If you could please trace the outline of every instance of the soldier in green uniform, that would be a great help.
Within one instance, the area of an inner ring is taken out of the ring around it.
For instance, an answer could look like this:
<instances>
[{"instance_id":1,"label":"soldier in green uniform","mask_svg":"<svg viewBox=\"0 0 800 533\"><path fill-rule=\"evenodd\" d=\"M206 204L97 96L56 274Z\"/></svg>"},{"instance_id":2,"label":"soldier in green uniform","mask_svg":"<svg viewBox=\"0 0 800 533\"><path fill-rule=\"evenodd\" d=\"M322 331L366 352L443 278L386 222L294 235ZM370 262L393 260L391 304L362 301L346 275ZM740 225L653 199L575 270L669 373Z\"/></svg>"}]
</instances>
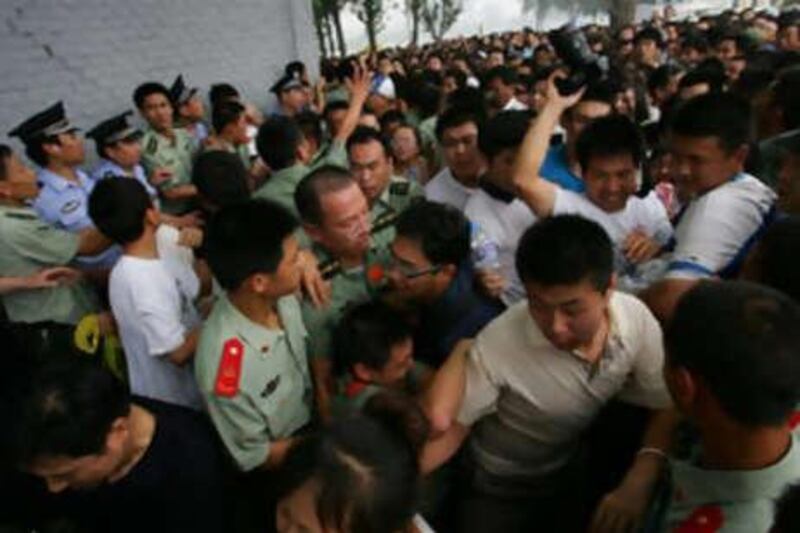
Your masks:
<instances>
[{"instance_id":1,"label":"soldier in green uniform","mask_svg":"<svg viewBox=\"0 0 800 533\"><path fill-rule=\"evenodd\" d=\"M369 202L371 222L376 229L376 242L381 245L388 245L394 238L393 224L398 215L414 201L423 197L423 190L418 184L410 182L404 178L393 175L391 152L378 131L364 126L357 128L347 141L347 146L352 174Z\"/></svg>"},{"instance_id":2,"label":"soldier in green uniform","mask_svg":"<svg viewBox=\"0 0 800 533\"><path fill-rule=\"evenodd\" d=\"M302 181L295 196L305 232L313 243L312 250L316 256L322 276L331 281L331 296L327 306L319 308L307 301L303 301L303 318L309 333L309 354L315 382L318 407L321 416L326 419L330 414L330 393L332 389L330 357L333 331L347 307L369 300L383 277L379 265L386 262L385 252L374 248L370 235L371 226L366 198L348 172L337 167L324 167L313 172Z\"/></svg>"},{"instance_id":3,"label":"soldier in green uniform","mask_svg":"<svg viewBox=\"0 0 800 533\"><path fill-rule=\"evenodd\" d=\"M174 127L173 118L173 107L170 101L170 94L164 85L153 82L148 82L138 86L133 95L135 104L148 125L142 137L143 150L141 163L149 175L165 170L169 171L169 178L157 184L163 199L162 210L168 214L181 215L191 210L198 191L191 182L192 161L195 149L195 140L186 130Z\"/></svg>"},{"instance_id":4,"label":"soldier in green uniform","mask_svg":"<svg viewBox=\"0 0 800 533\"><path fill-rule=\"evenodd\" d=\"M240 157L246 169L250 169L252 164L248 146L250 139L248 133L248 125L245 108L242 104L236 101L223 101L212 109L212 125L215 133L206 139L201 148L203 152L214 150L221 150L236 154Z\"/></svg>"},{"instance_id":5,"label":"soldier in green uniform","mask_svg":"<svg viewBox=\"0 0 800 533\"><path fill-rule=\"evenodd\" d=\"M0 276L19 277L35 274L44 268L70 264L78 255L97 255L112 244L93 227L74 232L60 230L41 219L34 210L25 205L27 200L36 195L36 175L22 163L8 146L0 145ZM20 290L2 295L2 302L13 333L34 357L39 357L54 349L69 351L72 346L72 332L75 326L85 315L97 312L99 308L98 300L88 281L78 279L51 287L32 290Z\"/></svg>"},{"instance_id":6,"label":"soldier in green uniform","mask_svg":"<svg viewBox=\"0 0 800 533\"><path fill-rule=\"evenodd\" d=\"M287 117L274 115L266 120L259 130L256 140L257 151L262 159L272 171L266 182L253 193L253 198L262 198L275 201L297 216L297 210L294 203L294 193L300 181L308 172L307 164L311 157L309 144L294 120Z\"/></svg>"},{"instance_id":7,"label":"soldier in green uniform","mask_svg":"<svg viewBox=\"0 0 800 533\"><path fill-rule=\"evenodd\" d=\"M226 448L242 471L280 466L295 436L311 421L312 393L306 350L307 333L302 320L299 302L294 295L299 285L298 246L293 234L298 224L288 211L273 202L253 200L221 209L210 222L206 242L207 259L215 278L227 292L215 305L202 330L194 362L196 379L213 422Z\"/></svg>"},{"instance_id":8,"label":"soldier in green uniform","mask_svg":"<svg viewBox=\"0 0 800 533\"><path fill-rule=\"evenodd\" d=\"M737 282L700 284L682 298L665 336L666 356L664 376L676 406L696 428L700 437L697 447L680 460L671 460L671 485L666 493L666 517L657 531L761 532L770 530L777 501L786 489L800 480L800 443L791 429L799 421L796 410L800 399L800 306L784 294L762 286ZM640 453L650 453L662 460L665 454L644 448Z\"/></svg>"}]
</instances>

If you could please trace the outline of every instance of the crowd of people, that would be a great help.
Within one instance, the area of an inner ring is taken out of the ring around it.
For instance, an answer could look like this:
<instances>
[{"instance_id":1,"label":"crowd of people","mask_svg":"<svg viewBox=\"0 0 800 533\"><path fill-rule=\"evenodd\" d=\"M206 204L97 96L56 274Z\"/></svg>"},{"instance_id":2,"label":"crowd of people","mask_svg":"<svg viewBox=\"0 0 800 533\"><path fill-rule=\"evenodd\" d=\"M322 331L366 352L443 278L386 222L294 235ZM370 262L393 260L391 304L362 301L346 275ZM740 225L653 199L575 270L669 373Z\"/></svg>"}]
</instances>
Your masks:
<instances>
[{"instance_id":1,"label":"crowd of people","mask_svg":"<svg viewBox=\"0 0 800 533\"><path fill-rule=\"evenodd\" d=\"M295 60L271 88L277 106L261 111L227 82L210 86L207 99L180 74L169 87L155 80L140 84L131 95L142 129L122 101L117 114L80 132L60 101L9 129L25 152L0 144L0 293L3 305L2 478L1 530L30 532L186 531L391 533L404 532L800 532L800 447L793 429L800 421L800 275L792 263L800 235L800 11L745 11L681 20L667 15L613 30L598 24L540 33L529 29L322 60L318 82ZM93 141L96 157L87 156L84 137Z\"/></svg>"}]
</instances>

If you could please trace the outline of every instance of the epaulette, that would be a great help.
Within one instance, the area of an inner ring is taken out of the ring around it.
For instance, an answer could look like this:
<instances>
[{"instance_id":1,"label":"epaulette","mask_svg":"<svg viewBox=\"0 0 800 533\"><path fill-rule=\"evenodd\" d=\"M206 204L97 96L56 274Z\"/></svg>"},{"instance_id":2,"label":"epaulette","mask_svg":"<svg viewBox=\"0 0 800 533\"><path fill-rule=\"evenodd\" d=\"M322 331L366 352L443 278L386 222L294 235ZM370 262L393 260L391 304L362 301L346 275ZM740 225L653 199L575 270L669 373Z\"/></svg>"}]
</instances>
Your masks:
<instances>
[{"instance_id":1,"label":"epaulette","mask_svg":"<svg viewBox=\"0 0 800 533\"><path fill-rule=\"evenodd\" d=\"M399 214L396 210L392 209L385 212L375 220L372 226L371 234L376 234L382 231L387 228L393 226L396 222Z\"/></svg>"},{"instance_id":2,"label":"epaulette","mask_svg":"<svg viewBox=\"0 0 800 533\"><path fill-rule=\"evenodd\" d=\"M389 191L390 195L401 196L408 196L410 189L410 183L406 182L395 182L390 184Z\"/></svg>"},{"instance_id":3,"label":"epaulette","mask_svg":"<svg viewBox=\"0 0 800 533\"><path fill-rule=\"evenodd\" d=\"M336 259L329 259L319 264L318 267L321 277L325 280L329 280L337 275L342 272L342 268L340 262Z\"/></svg>"},{"instance_id":4,"label":"epaulette","mask_svg":"<svg viewBox=\"0 0 800 533\"><path fill-rule=\"evenodd\" d=\"M156 138L151 136L145 148L145 152L149 154L155 154L157 150L158 146L158 142Z\"/></svg>"},{"instance_id":5,"label":"epaulette","mask_svg":"<svg viewBox=\"0 0 800 533\"><path fill-rule=\"evenodd\" d=\"M117 175L111 170L107 170L103 175L101 179L109 179L117 177Z\"/></svg>"},{"instance_id":6,"label":"epaulette","mask_svg":"<svg viewBox=\"0 0 800 533\"><path fill-rule=\"evenodd\" d=\"M238 338L233 337L225 341L222 351L214 388L215 394L222 397L233 397L238 393L244 352L244 346Z\"/></svg>"},{"instance_id":7,"label":"epaulette","mask_svg":"<svg viewBox=\"0 0 800 533\"><path fill-rule=\"evenodd\" d=\"M14 212L12 211L4 213L4 217L8 218L20 220L38 220L38 216L32 213Z\"/></svg>"}]
</instances>

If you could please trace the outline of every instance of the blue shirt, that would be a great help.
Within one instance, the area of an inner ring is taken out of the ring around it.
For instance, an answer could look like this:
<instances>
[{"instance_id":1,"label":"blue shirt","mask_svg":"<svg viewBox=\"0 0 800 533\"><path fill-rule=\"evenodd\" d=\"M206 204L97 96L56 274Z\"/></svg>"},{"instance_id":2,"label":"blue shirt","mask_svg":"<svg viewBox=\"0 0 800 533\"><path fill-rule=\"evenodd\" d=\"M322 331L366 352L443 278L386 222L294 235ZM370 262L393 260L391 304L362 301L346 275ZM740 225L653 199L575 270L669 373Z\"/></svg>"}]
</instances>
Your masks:
<instances>
[{"instance_id":1,"label":"blue shirt","mask_svg":"<svg viewBox=\"0 0 800 533\"><path fill-rule=\"evenodd\" d=\"M73 182L47 169L41 169L37 175L40 191L32 206L42 219L60 229L75 233L87 228L94 226L88 212L88 200L96 182L90 178L84 171L76 169L75 173L78 178L78 183ZM119 247L115 246L96 256L82 256L77 259L79 263L88 267L109 267L113 265L122 253Z\"/></svg>"},{"instance_id":2,"label":"blue shirt","mask_svg":"<svg viewBox=\"0 0 800 533\"><path fill-rule=\"evenodd\" d=\"M574 174L570 171L566 155L566 145L561 144L548 149L545 159L539 171L540 176L560 186L561 188L579 193L585 192L585 185L582 179Z\"/></svg>"},{"instance_id":3,"label":"blue shirt","mask_svg":"<svg viewBox=\"0 0 800 533\"><path fill-rule=\"evenodd\" d=\"M96 182L102 179L113 177L132 177L141 183L144 187L147 193L157 206L158 193L156 189L151 185L147 179L145 171L141 163L134 166L132 175L128 174L123 168L111 160L105 159L101 159L97 166L91 171L91 177L92 181Z\"/></svg>"}]
</instances>

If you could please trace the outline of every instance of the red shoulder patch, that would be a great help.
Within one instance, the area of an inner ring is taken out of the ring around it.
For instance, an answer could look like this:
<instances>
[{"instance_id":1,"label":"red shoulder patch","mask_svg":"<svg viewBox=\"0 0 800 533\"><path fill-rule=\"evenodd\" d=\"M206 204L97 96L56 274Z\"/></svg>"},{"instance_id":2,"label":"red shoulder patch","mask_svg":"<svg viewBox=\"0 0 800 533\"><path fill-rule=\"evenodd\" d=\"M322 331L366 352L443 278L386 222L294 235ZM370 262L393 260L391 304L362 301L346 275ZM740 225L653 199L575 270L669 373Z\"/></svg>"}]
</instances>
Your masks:
<instances>
[{"instance_id":1,"label":"red shoulder patch","mask_svg":"<svg viewBox=\"0 0 800 533\"><path fill-rule=\"evenodd\" d=\"M794 430L795 429L799 426L800 426L800 411L796 411L791 415L789 423L790 429Z\"/></svg>"},{"instance_id":2,"label":"red shoulder patch","mask_svg":"<svg viewBox=\"0 0 800 533\"><path fill-rule=\"evenodd\" d=\"M364 382L353 379L347 384L344 392L346 397L351 399L355 397L363 391L368 385Z\"/></svg>"},{"instance_id":3,"label":"red shoulder patch","mask_svg":"<svg viewBox=\"0 0 800 533\"><path fill-rule=\"evenodd\" d=\"M724 523L724 516L721 507L717 505L707 505L696 508L688 518L673 529L673 533L714 533L719 531L722 527Z\"/></svg>"},{"instance_id":4,"label":"red shoulder patch","mask_svg":"<svg viewBox=\"0 0 800 533\"><path fill-rule=\"evenodd\" d=\"M232 338L225 341L215 383L215 394L224 397L234 397L238 391L239 386L244 348L240 340L236 338Z\"/></svg>"}]
</instances>

